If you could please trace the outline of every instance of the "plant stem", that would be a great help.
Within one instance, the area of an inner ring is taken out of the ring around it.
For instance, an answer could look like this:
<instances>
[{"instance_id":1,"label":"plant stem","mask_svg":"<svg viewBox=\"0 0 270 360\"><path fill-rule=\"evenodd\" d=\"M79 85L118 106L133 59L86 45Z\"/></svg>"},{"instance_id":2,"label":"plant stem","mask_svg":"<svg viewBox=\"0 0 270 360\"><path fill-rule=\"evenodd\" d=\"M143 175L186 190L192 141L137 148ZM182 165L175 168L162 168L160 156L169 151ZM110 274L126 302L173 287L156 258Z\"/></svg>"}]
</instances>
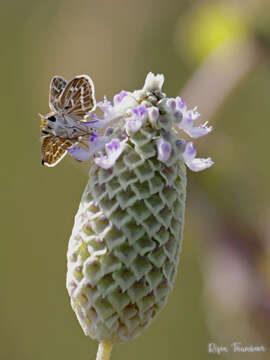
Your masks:
<instances>
[{"instance_id":1,"label":"plant stem","mask_svg":"<svg viewBox=\"0 0 270 360\"><path fill-rule=\"evenodd\" d=\"M112 348L112 343L104 341L101 341L99 344L96 360L109 360Z\"/></svg>"}]
</instances>

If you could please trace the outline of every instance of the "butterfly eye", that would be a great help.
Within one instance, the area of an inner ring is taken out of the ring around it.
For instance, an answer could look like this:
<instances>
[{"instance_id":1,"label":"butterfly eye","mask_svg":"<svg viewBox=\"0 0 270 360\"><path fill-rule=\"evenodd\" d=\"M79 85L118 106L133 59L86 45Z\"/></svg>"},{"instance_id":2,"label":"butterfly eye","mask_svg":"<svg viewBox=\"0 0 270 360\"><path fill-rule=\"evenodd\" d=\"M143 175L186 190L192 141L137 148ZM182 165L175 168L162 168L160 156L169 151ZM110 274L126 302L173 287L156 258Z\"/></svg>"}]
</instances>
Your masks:
<instances>
[{"instance_id":1,"label":"butterfly eye","mask_svg":"<svg viewBox=\"0 0 270 360\"><path fill-rule=\"evenodd\" d=\"M51 115L53 116L49 116L48 119L50 121L55 122L56 120L55 116Z\"/></svg>"}]
</instances>

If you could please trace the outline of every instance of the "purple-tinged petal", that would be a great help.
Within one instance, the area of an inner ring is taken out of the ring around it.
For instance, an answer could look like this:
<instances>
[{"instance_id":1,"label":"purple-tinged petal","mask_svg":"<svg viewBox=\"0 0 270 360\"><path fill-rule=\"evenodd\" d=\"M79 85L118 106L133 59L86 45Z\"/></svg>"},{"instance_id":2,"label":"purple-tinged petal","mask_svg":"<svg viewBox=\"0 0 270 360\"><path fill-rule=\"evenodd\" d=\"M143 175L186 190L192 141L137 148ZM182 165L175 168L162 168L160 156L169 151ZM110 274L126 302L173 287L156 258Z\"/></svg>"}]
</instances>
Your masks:
<instances>
[{"instance_id":1,"label":"purple-tinged petal","mask_svg":"<svg viewBox=\"0 0 270 360\"><path fill-rule=\"evenodd\" d=\"M183 117L181 122L179 123L178 124L179 128L181 129L189 135L192 130L194 126L194 120L193 122L192 118L188 117Z\"/></svg>"},{"instance_id":2,"label":"purple-tinged petal","mask_svg":"<svg viewBox=\"0 0 270 360\"><path fill-rule=\"evenodd\" d=\"M190 118L195 121L196 120L200 117L200 113L197 111L197 107L196 107L193 109L189 110L187 109L187 105L183 100L181 97L176 97L175 102L176 100L177 108L178 110L182 112L183 118Z\"/></svg>"},{"instance_id":3,"label":"purple-tinged petal","mask_svg":"<svg viewBox=\"0 0 270 360\"><path fill-rule=\"evenodd\" d=\"M104 100L97 103L97 106L104 112L106 112L111 109L113 105L112 104L110 101L109 102L105 96L104 95Z\"/></svg>"},{"instance_id":4,"label":"purple-tinged petal","mask_svg":"<svg viewBox=\"0 0 270 360\"><path fill-rule=\"evenodd\" d=\"M123 99L123 98L127 96L129 94L125 91L123 89L120 93L115 95L113 101L114 104L116 104L120 103Z\"/></svg>"},{"instance_id":5,"label":"purple-tinged petal","mask_svg":"<svg viewBox=\"0 0 270 360\"><path fill-rule=\"evenodd\" d=\"M132 116L126 119L126 129L128 133L133 132L135 132L139 130L142 126L142 118L140 117Z\"/></svg>"},{"instance_id":6,"label":"purple-tinged petal","mask_svg":"<svg viewBox=\"0 0 270 360\"><path fill-rule=\"evenodd\" d=\"M102 119L98 119L96 115L97 114L91 114L90 117L94 119L93 120L84 122L89 128L98 129L103 128L106 124L107 126L108 120Z\"/></svg>"},{"instance_id":7,"label":"purple-tinged petal","mask_svg":"<svg viewBox=\"0 0 270 360\"><path fill-rule=\"evenodd\" d=\"M158 108L153 106L154 107L149 108L148 112L150 121L151 123L155 123L159 117L160 113L159 114L159 110Z\"/></svg>"},{"instance_id":8,"label":"purple-tinged petal","mask_svg":"<svg viewBox=\"0 0 270 360\"><path fill-rule=\"evenodd\" d=\"M89 137L88 144L88 149L81 148L80 146L76 146L72 148L67 150L69 155L80 161L86 161L90 159L96 152L101 150L109 139L108 137L104 136L98 136L97 134L93 134Z\"/></svg>"},{"instance_id":9,"label":"purple-tinged petal","mask_svg":"<svg viewBox=\"0 0 270 360\"><path fill-rule=\"evenodd\" d=\"M172 150L171 144L167 141L162 138L159 138L157 142L158 156L158 160L162 162L165 162L170 158Z\"/></svg>"},{"instance_id":10,"label":"purple-tinged petal","mask_svg":"<svg viewBox=\"0 0 270 360\"><path fill-rule=\"evenodd\" d=\"M194 125L193 129L192 127L188 133L192 138L198 138L207 134L212 131L212 126L208 127L207 128L206 124L202 124L196 127Z\"/></svg>"},{"instance_id":11,"label":"purple-tinged petal","mask_svg":"<svg viewBox=\"0 0 270 360\"><path fill-rule=\"evenodd\" d=\"M95 142L96 138L97 140L98 135L95 133L93 133L89 138L89 142Z\"/></svg>"},{"instance_id":12,"label":"purple-tinged petal","mask_svg":"<svg viewBox=\"0 0 270 360\"><path fill-rule=\"evenodd\" d=\"M179 127L191 137L194 138L198 138L207 134L212 131L212 126L208 127L207 124L207 122L198 126L194 126L194 120L190 117L185 117L187 118L183 118L181 122L178 125Z\"/></svg>"},{"instance_id":13,"label":"purple-tinged petal","mask_svg":"<svg viewBox=\"0 0 270 360\"><path fill-rule=\"evenodd\" d=\"M190 142L186 144L186 146L185 150L182 155L185 163L191 170L197 172L197 171L201 171L212 166L214 162L209 158L205 159L201 158L195 158L196 154L196 150L192 142Z\"/></svg>"},{"instance_id":14,"label":"purple-tinged petal","mask_svg":"<svg viewBox=\"0 0 270 360\"><path fill-rule=\"evenodd\" d=\"M134 109L133 108L133 113L130 117L126 118L126 131L129 133L138 131L142 126L146 116L147 116L147 110L145 106L140 106Z\"/></svg>"},{"instance_id":15,"label":"purple-tinged petal","mask_svg":"<svg viewBox=\"0 0 270 360\"><path fill-rule=\"evenodd\" d=\"M118 139L113 139L108 143L105 145L106 151L106 155L105 155L101 153L100 156L95 158L94 160L97 165L105 169L109 169L109 168L113 167L116 161L120 156L124 150L125 148L125 143L127 142L127 138L122 141Z\"/></svg>"},{"instance_id":16,"label":"purple-tinged petal","mask_svg":"<svg viewBox=\"0 0 270 360\"><path fill-rule=\"evenodd\" d=\"M105 154L100 154L100 156L95 158L94 161L97 165L105 169L108 169L114 165L113 163L109 161L108 156L104 155Z\"/></svg>"},{"instance_id":17,"label":"purple-tinged petal","mask_svg":"<svg viewBox=\"0 0 270 360\"><path fill-rule=\"evenodd\" d=\"M102 127L108 123L116 119L126 115L128 110L134 108L138 103L134 97L129 93L122 90L119 94L114 97L114 101L113 104L104 97L104 101L98 103L97 106L103 111L104 115L103 120L99 120L101 121L95 126L98 127L98 126Z\"/></svg>"},{"instance_id":18,"label":"purple-tinged petal","mask_svg":"<svg viewBox=\"0 0 270 360\"><path fill-rule=\"evenodd\" d=\"M183 100L181 97L176 97L176 99L175 99L177 103L179 110L185 110L187 109L187 105Z\"/></svg>"},{"instance_id":19,"label":"purple-tinged petal","mask_svg":"<svg viewBox=\"0 0 270 360\"><path fill-rule=\"evenodd\" d=\"M201 158L195 158L192 162L188 163L186 163L187 165L190 169L191 170L195 172L201 171L206 169L207 168L211 167L214 163L211 159L212 158L205 158L207 159Z\"/></svg>"},{"instance_id":20,"label":"purple-tinged petal","mask_svg":"<svg viewBox=\"0 0 270 360\"><path fill-rule=\"evenodd\" d=\"M176 99L172 98L170 98L167 100L167 104L168 108L172 111L175 111L177 106L177 104Z\"/></svg>"},{"instance_id":21,"label":"purple-tinged petal","mask_svg":"<svg viewBox=\"0 0 270 360\"><path fill-rule=\"evenodd\" d=\"M104 97L104 101L98 103L97 105L103 112L104 113L103 118L98 124L101 128L102 127L112 121L116 118L120 116L119 111L118 112L115 105L114 105L109 101L108 101L106 97ZM116 105L119 106L119 105L120 104Z\"/></svg>"},{"instance_id":22,"label":"purple-tinged petal","mask_svg":"<svg viewBox=\"0 0 270 360\"><path fill-rule=\"evenodd\" d=\"M104 120L109 121L111 121L114 116L114 108L113 104L109 101L108 101L106 97L104 97L104 100L100 102L97 103L97 107L98 107L103 111L104 115Z\"/></svg>"},{"instance_id":23,"label":"purple-tinged petal","mask_svg":"<svg viewBox=\"0 0 270 360\"><path fill-rule=\"evenodd\" d=\"M99 136L96 134L94 134L89 137L88 148L90 149L88 149L90 156L90 157L94 155L97 152L103 149L104 146L107 142L108 144L109 138L106 136Z\"/></svg>"},{"instance_id":24,"label":"purple-tinged petal","mask_svg":"<svg viewBox=\"0 0 270 360\"><path fill-rule=\"evenodd\" d=\"M80 147L80 146L76 146L67 150L68 154L76 159L76 160L81 161L85 161L89 160L90 157L89 150Z\"/></svg>"},{"instance_id":25,"label":"purple-tinged petal","mask_svg":"<svg viewBox=\"0 0 270 360\"><path fill-rule=\"evenodd\" d=\"M191 119L195 121L196 120L200 117L200 113L197 111L197 107L193 108L195 109L189 110L187 112L187 116L191 118Z\"/></svg>"},{"instance_id":26,"label":"purple-tinged petal","mask_svg":"<svg viewBox=\"0 0 270 360\"><path fill-rule=\"evenodd\" d=\"M89 118L93 119L90 121L96 121L97 119L97 121L101 119L98 119L97 115L94 113L87 112L89 113L87 113L89 117Z\"/></svg>"},{"instance_id":27,"label":"purple-tinged petal","mask_svg":"<svg viewBox=\"0 0 270 360\"><path fill-rule=\"evenodd\" d=\"M129 110L127 109L131 109L139 105L138 104L138 103L132 94L127 92L123 91L126 95L127 96L122 96L121 102L117 103L117 101L114 105L114 109L117 115L120 116L124 115Z\"/></svg>"},{"instance_id":28,"label":"purple-tinged petal","mask_svg":"<svg viewBox=\"0 0 270 360\"><path fill-rule=\"evenodd\" d=\"M183 157L185 161L186 162L192 161L195 158L196 154L197 153L193 143L192 142L188 142L186 145L185 150L183 154Z\"/></svg>"},{"instance_id":29,"label":"purple-tinged petal","mask_svg":"<svg viewBox=\"0 0 270 360\"><path fill-rule=\"evenodd\" d=\"M134 109L133 110L134 114L138 116L138 117L142 117L146 114L147 110L145 106L140 106Z\"/></svg>"}]
</instances>

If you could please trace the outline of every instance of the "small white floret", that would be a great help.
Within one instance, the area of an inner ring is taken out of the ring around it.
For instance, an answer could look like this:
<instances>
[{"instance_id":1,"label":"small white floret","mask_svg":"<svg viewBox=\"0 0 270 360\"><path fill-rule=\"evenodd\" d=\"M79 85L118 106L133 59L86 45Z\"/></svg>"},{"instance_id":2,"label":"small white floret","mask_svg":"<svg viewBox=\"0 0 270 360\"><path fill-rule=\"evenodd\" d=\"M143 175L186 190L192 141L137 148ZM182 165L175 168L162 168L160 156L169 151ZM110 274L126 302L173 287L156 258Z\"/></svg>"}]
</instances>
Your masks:
<instances>
[{"instance_id":1,"label":"small white floret","mask_svg":"<svg viewBox=\"0 0 270 360\"><path fill-rule=\"evenodd\" d=\"M164 76L163 74L159 74L155 75L151 72L149 72L146 78L143 90L151 92L156 91L161 91L164 81Z\"/></svg>"}]
</instances>

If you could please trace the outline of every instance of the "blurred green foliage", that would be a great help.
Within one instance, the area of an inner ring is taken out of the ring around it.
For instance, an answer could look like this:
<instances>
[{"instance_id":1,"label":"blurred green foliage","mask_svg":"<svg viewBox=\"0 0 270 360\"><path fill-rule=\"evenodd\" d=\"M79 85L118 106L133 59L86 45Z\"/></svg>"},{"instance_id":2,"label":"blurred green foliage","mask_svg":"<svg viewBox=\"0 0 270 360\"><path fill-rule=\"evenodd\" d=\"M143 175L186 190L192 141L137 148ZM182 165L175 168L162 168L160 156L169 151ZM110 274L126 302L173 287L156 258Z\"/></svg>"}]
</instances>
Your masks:
<instances>
[{"instance_id":1,"label":"blurred green foliage","mask_svg":"<svg viewBox=\"0 0 270 360\"><path fill-rule=\"evenodd\" d=\"M187 60L197 63L206 58L219 47L229 42L234 42L246 36L248 32L248 28L244 18L241 13L240 8L237 12L230 2L223 2L218 1L214 2L210 2L203 6L199 3L194 9L188 11L185 16L180 17L179 21L176 28L176 34L175 39L180 56L184 49Z\"/></svg>"},{"instance_id":2,"label":"blurred green foliage","mask_svg":"<svg viewBox=\"0 0 270 360\"><path fill-rule=\"evenodd\" d=\"M176 96L192 74L198 59L207 55L221 42L247 30L242 19L246 3L241 1L238 11L232 14L196 0L198 23L191 25L197 18L192 16L194 2L171 0L166 2L159 0L128 2L117 0L113 2L102 1L51 1L16 0L0 4L2 42L0 63L1 73L2 160L1 181L1 226L2 230L1 267L2 294L0 299L1 337L0 358L25 360L66 359L94 359L97 346L95 342L85 337L71 309L65 286L67 244L81 195L87 180L87 165L77 164L72 158L67 158L53 169L43 168L40 163L39 120L37 113L48 111L48 90L51 77L57 74L69 79L78 74L87 73L94 79L98 101L106 94L109 98L120 89L133 90L141 86L148 71L164 73L166 77L165 92L171 96ZM268 164L268 144L270 105L269 99L270 87L269 61L267 57L231 94L212 121L216 130L197 147L199 151L212 157L217 164L203 174L189 174L190 181L184 243L176 286L165 309L147 331L134 342L115 346L112 359L209 359L207 348L209 342L215 342L214 334L209 332L206 312L202 295L205 286L201 269L203 253L207 265L206 242L217 235L210 227L216 223L216 213L225 218L229 214L237 221L253 227L262 237L262 243L269 234L269 192L270 168ZM178 24L186 24L194 33L188 39L194 51L192 61L182 45L188 29ZM194 198L199 192L213 204L214 213ZM210 230L204 229L199 216L200 212L206 214ZM231 334L231 340L236 341L240 333ZM256 341L262 339L257 335Z\"/></svg>"}]
</instances>

